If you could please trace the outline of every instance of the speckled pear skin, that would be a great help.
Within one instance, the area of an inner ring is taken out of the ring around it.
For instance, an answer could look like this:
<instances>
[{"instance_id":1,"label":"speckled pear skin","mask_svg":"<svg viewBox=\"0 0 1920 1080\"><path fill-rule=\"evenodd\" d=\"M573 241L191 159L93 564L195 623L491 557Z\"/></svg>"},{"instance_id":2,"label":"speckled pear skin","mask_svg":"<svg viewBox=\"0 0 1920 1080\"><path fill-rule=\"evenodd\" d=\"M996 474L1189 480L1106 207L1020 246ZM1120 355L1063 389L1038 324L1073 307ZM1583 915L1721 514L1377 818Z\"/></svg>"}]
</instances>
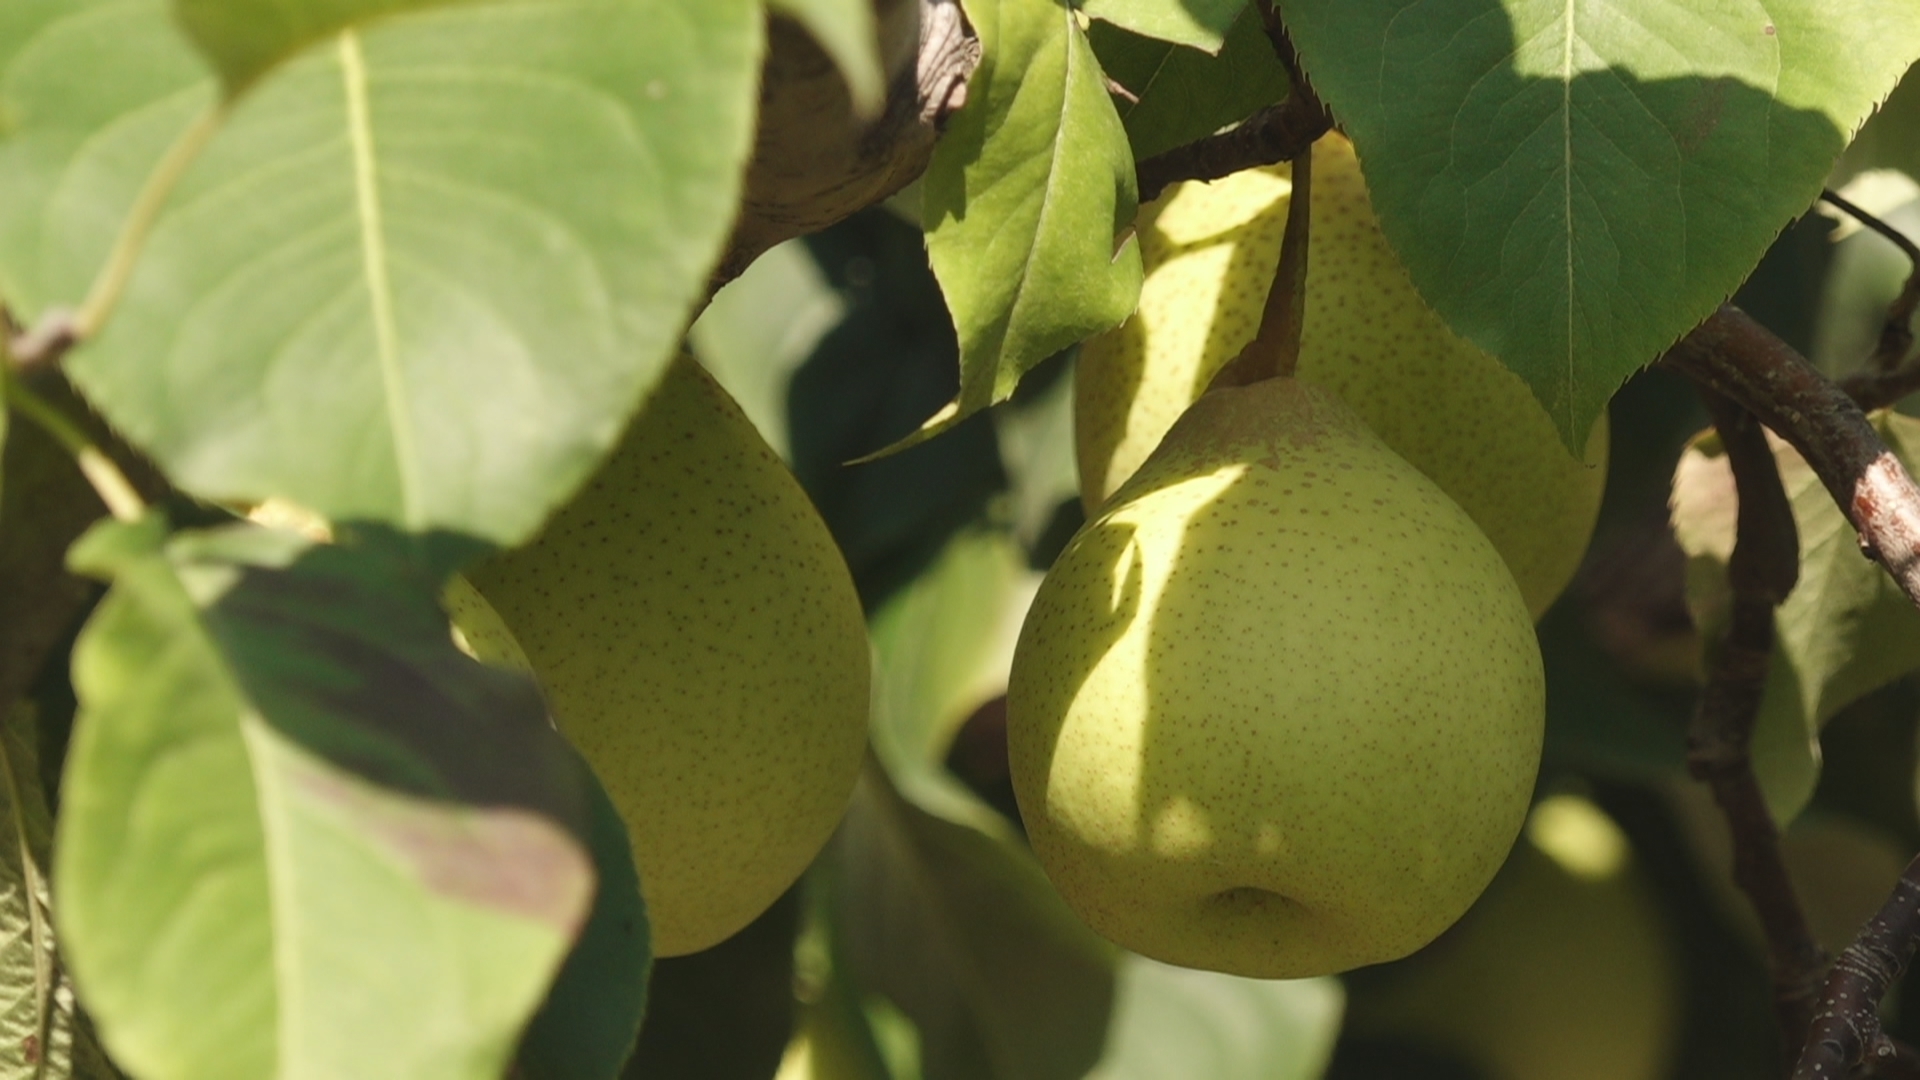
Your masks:
<instances>
[{"instance_id":1,"label":"speckled pear skin","mask_svg":"<svg viewBox=\"0 0 1920 1080\"><path fill-rule=\"evenodd\" d=\"M1036 854L1058 890L1091 927L1119 944L1165 962L1262 978L1310 977L1394 959L1421 947L1455 921L1495 875L1522 826L1538 766L1544 723L1544 680L1525 602L1500 556L1468 517L1423 475L1395 455L1338 398L1289 378L1209 392L1180 419L1154 454L1065 550L1043 582L1018 639L1008 694L1010 762L1019 804Z\"/></svg>"},{"instance_id":2,"label":"speckled pear skin","mask_svg":"<svg viewBox=\"0 0 1920 1080\"><path fill-rule=\"evenodd\" d=\"M869 651L863 615L845 562L806 494L725 392L690 358L675 363L608 461L530 546L500 555L471 573L472 582L513 632L548 694L558 725L588 760L628 825L658 956L680 955L712 946L745 926L793 883L828 839L849 802L866 746L869 699Z\"/></svg>"},{"instance_id":3,"label":"speckled pear skin","mask_svg":"<svg viewBox=\"0 0 1920 1080\"><path fill-rule=\"evenodd\" d=\"M1352 144L1333 134L1316 143L1307 308L1297 377L1338 393L1394 451L1422 470L1467 511L1505 557L1536 619L1546 611L1577 570L1597 518L1608 453L1606 418L1595 423L1580 462L1567 453L1547 415L1524 383L1489 354L1458 336L1421 300L1377 225ZM1076 437L1084 502L1094 508L1139 466L1184 406L1198 397L1216 372L1253 338L1278 256L1291 189L1288 165L1242 172L1211 184L1187 183L1143 211L1140 242L1148 273L1138 312L1126 325L1083 346L1076 378Z\"/></svg>"}]
</instances>

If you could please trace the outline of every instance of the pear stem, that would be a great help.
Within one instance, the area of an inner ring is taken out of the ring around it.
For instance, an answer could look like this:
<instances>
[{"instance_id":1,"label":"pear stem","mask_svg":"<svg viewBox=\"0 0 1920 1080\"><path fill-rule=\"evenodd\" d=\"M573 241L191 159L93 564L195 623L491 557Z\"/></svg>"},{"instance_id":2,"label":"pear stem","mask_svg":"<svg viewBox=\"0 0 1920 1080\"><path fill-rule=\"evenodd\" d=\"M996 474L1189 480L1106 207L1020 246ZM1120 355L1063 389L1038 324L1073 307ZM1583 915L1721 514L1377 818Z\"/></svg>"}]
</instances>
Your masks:
<instances>
[{"instance_id":1,"label":"pear stem","mask_svg":"<svg viewBox=\"0 0 1920 1080\"><path fill-rule=\"evenodd\" d=\"M1261 323L1254 339L1214 377L1212 387L1248 385L1276 377L1291 377L1298 365L1307 300L1306 293L1311 207L1311 147L1292 160L1292 185L1279 261L1264 304Z\"/></svg>"}]
</instances>

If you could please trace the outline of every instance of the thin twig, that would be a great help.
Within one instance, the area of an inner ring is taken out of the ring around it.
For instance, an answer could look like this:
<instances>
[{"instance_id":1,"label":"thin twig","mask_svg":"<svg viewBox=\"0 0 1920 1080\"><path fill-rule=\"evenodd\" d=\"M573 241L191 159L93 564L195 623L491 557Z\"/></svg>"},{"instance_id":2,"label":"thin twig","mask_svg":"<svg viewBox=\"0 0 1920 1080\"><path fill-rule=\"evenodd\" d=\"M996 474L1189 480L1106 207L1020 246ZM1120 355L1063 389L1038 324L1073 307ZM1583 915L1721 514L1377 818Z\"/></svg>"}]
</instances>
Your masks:
<instances>
[{"instance_id":1,"label":"thin twig","mask_svg":"<svg viewBox=\"0 0 1920 1080\"><path fill-rule=\"evenodd\" d=\"M1837 1080L1862 1061L1880 1072L1910 1056L1881 1030L1878 1013L1880 1001L1902 975L1920 937L1920 858L1916 858L1897 882L1890 897L1833 965L1820 1007L1813 1020L1806 1045L1793 1072L1793 1080Z\"/></svg>"},{"instance_id":2,"label":"thin twig","mask_svg":"<svg viewBox=\"0 0 1920 1080\"><path fill-rule=\"evenodd\" d=\"M1284 101L1260 110L1235 127L1141 161L1136 168L1140 203L1150 202L1173 184L1188 180L1215 180L1249 168L1265 166L1293 159L1332 128L1331 119L1317 101L1293 94Z\"/></svg>"},{"instance_id":3,"label":"thin twig","mask_svg":"<svg viewBox=\"0 0 1920 1080\"><path fill-rule=\"evenodd\" d=\"M1883 220L1831 190L1823 190L1821 198L1852 217L1862 225L1891 242L1909 259L1910 270L1901 290L1889 305L1874 351L1863 370L1842 380L1842 385L1866 410L1885 407L1920 388L1920 357L1902 369L1901 363L1913 348L1912 318L1920 305L1920 245Z\"/></svg>"},{"instance_id":4,"label":"thin twig","mask_svg":"<svg viewBox=\"0 0 1920 1080\"><path fill-rule=\"evenodd\" d=\"M1663 362L1739 403L1801 453L1860 536L1863 551L1881 563L1909 598L1920 607L1920 488L1880 437L1853 399L1779 338L1733 306L1725 305L1667 352Z\"/></svg>"},{"instance_id":5,"label":"thin twig","mask_svg":"<svg viewBox=\"0 0 1920 1080\"><path fill-rule=\"evenodd\" d=\"M1783 859L1776 826L1755 773L1750 750L1774 645L1774 611L1792 589L1799 573L1797 529L1772 451L1754 415L1710 387L1699 389L1725 448L1738 493L1736 543L1727 567L1733 605L1725 636L1717 651L1689 733L1688 771L1698 780L1708 784L1727 821L1734 852L1733 876L1759 916L1767 945L1785 1061L1795 1061L1812 1016L1828 959L1812 934Z\"/></svg>"}]
</instances>

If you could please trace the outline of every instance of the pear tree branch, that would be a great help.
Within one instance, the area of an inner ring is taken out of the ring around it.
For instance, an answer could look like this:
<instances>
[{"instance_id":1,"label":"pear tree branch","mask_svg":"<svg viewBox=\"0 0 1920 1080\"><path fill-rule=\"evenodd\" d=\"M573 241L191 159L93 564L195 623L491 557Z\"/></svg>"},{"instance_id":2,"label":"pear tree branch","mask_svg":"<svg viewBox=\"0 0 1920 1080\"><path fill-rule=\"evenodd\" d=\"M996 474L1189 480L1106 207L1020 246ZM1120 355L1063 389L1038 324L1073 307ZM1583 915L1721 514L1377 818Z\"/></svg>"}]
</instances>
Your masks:
<instances>
[{"instance_id":1,"label":"pear tree branch","mask_svg":"<svg viewBox=\"0 0 1920 1080\"><path fill-rule=\"evenodd\" d=\"M1885 1034L1879 1022L1878 1007L1885 994L1902 976L1920 938L1920 858L1916 858L1907 868L1881 909L1871 918L1833 966L1804 1048L1792 1075L1794 1080L1826 1080L1845 1076L1853 1066L1864 1063L1878 1075L1910 1074L1914 1054Z\"/></svg>"},{"instance_id":2,"label":"pear tree branch","mask_svg":"<svg viewBox=\"0 0 1920 1080\"><path fill-rule=\"evenodd\" d=\"M1827 958L1814 938L1782 857L1778 831L1755 773L1750 750L1774 645L1774 611L1796 584L1798 572L1797 529L1772 451L1754 414L1709 387L1699 390L1720 436L1733 473L1738 499L1736 543L1727 567L1732 600L1727 629L1713 657L1688 738L1688 767L1693 778L1707 784L1728 823L1734 854L1733 876L1759 917L1766 940L1785 1060L1794 1061L1813 1017Z\"/></svg>"}]
</instances>

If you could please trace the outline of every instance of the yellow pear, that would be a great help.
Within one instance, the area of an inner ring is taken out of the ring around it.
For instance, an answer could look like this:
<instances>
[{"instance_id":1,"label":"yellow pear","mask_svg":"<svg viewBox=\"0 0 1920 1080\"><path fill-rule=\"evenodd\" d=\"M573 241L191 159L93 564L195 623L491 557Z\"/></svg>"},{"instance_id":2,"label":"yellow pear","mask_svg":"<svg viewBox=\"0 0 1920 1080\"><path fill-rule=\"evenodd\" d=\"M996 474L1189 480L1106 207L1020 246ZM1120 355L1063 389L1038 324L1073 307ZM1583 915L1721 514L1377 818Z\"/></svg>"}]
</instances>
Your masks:
<instances>
[{"instance_id":1,"label":"yellow pear","mask_svg":"<svg viewBox=\"0 0 1920 1080\"><path fill-rule=\"evenodd\" d=\"M1608 434L1604 417L1593 427L1581 462L1568 455L1548 416L1523 382L1494 357L1452 333L1418 295L1378 227L1351 144L1336 134L1316 143L1305 321L1297 377L1338 393L1396 453L1414 464L1466 510L1505 558L1536 619L1551 605L1576 570L1594 526L1604 482ZM1216 372L1254 337L1275 268L1291 190L1288 165L1238 173L1211 184L1188 182L1142 210L1139 233L1147 274L1138 311L1126 324L1083 345L1076 375L1075 425L1083 501L1091 513L1139 466L1182 410L1202 393Z\"/></svg>"},{"instance_id":2,"label":"yellow pear","mask_svg":"<svg viewBox=\"0 0 1920 1080\"><path fill-rule=\"evenodd\" d=\"M628 825L658 956L679 955L712 946L746 925L789 887L825 843L848 803L865 751L869 695L869 653L862 612L844 561L807 496L727 394L692 360L683 356L670 369L609 460L529 546L500 555L472 572L471 581L521 648L548 695L558 725L589 761ZM499 629L469 615L462 624L477 652L502 653Z\"/></svg>"},{"instance_id":3,"label":"yellow pear","mask_svg":"<svg viewBox=\"0 0 1920 1080\"><path fill-rule=\"evenodd\" d=\"M1043 581L1017 642L1008 694L1009 757L1017 799L1036 854L1065 900L1100 934L1156 960L1256 977L1308 977L1401 957L1425 944L1462 914L1499 868L1524 819L1539 760L1545 708L1541 661L1525 602L1500 556L1459 506L1376 438L1352 410L1326 391L1283 378L1208 392L1179 419L1149 460L1067 547Z\"/></svg>"},{"instance_id":4,"label":"yellow pear","mask_svg":"<svg viewBox=\"0 0 1920 1080\"><path fill-rule=\"evenodd\" d=\"M1626 838L1605 814L1584 798L1564 793L1542 801L1529 820L1523 841L1475 907L1432 948L1353 990L1348 1021L1356 1033L1408 1036L1439 1044L1478 1066L1487 1080L1657 1080L1668 1075L1682 1012L1679 959L1649 883L1635 862Z\"/></svg>"}]
</instances>

